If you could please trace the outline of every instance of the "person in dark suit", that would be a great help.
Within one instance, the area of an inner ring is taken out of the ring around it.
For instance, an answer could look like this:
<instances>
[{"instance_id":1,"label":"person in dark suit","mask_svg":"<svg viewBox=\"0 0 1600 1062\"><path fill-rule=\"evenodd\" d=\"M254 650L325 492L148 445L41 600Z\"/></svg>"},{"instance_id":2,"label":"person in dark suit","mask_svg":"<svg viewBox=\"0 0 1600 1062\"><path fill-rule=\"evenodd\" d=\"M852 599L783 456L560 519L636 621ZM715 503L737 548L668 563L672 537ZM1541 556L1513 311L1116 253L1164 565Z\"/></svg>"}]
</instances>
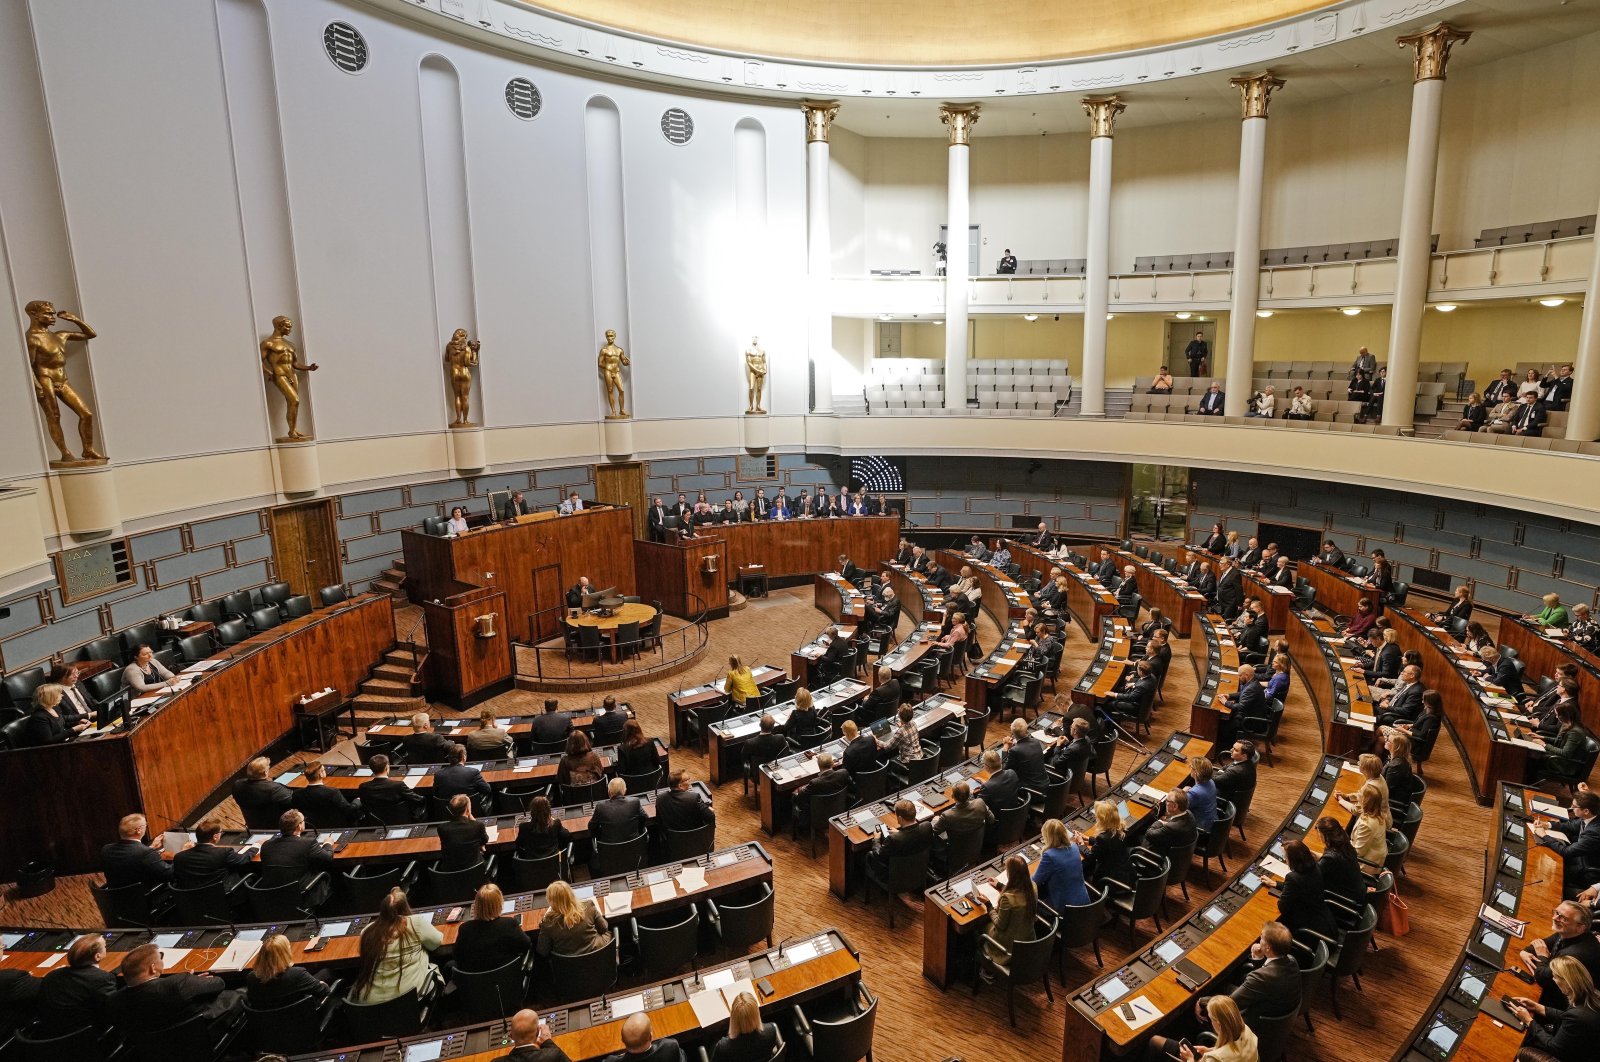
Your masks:
<instances>
[{"instance_id":1,"label":"person in dark suit","mask_svg":"<svg viewBox=\"0 0 1600 1062\"><path fill-rule=\"evenodd\" d=\"M1315 857L1302 840L1291 840L1284 845L1285 857L1289 869L1282 884L1278 899L1279 921L1293 933L1308 931L1332 938L1337 938L1338 929L1329 910L1324 891L1324 882Z\"/></svg>"},{"instance_id":2,"label":"person in dark suit","mask_svg":"<svg viewBox=\"0 0 1600 1062\"><path fill-rule=\"evenodd\" d=\"M448 763L450 751L456 744L433 730L432 720L425 711L413 714L410 721L413 732L402 739L400 750L405 762L410 765L431 765Z\"/></svg>"},{"instance_id":3,"label":"person in dark suit","mask_svg":"<svg viewBox=\"0 0 1600 1062\"><path fill-rule=\"evenodd\" d=\"M1228 994L1240 1011L1247 1027L1259 1027L1260 1019L1295 1013L1301 1005L1302 987L1299 965L1292 956L1293 938L1288 928L1276 920L1265 923L1258 939L1251 947L1249 961L1245 964L1243 977ZM1178 1041L1157 1035L1151 1039L1147 1054L1149 1058L1178 1058ZM1203 994L1195 999L1194 1015L1201 1027L1209 1027L1210 1021L1207 1008L1212 996ZM1245 1057L1236 1053L1232 1057Z\"/></svg>"},{"instance_id":4,"label":"person in dark suit","mask_svg":"<svg viewBox=\"0 0 1600 1062\"><path fill-rule=\"evenodd\" d=\"M792 711L779 732L785 738L794 739L804 734L810 734L827 725L820 714L815 710L813 697L809 690L802 687L796 690Z\"/></svg>"},{"instance_id":5,"label":"person in dark suit","mask_svg":"<svg viewBox=\"0 0 1600 1062\"><path fill-rule=\"evenodd\" d=\"M536 1011L524 1008L512 1016L508 1028L511 1050L502 1057L502 1062L571 1062L570 1058L561 1047L555 1044L548 1024L542 1021Z\"/></svg>"},{"instance_id":6,"label":"person in dark suit","mask_svg":"<svg viewBox=\"0 0 1600 1062\"><path fill-rule=\"evenodd\" d=\"M1254 569L1259 568L1263 555L1258 538L1253 536L1248 539L1248 543L1244 552L1238 559L1239 567L1246 569Z\"/></svg>"},{"instance_id":7,"label":"person in dark suit","mask_svg":"<svg viewBox=\"0 0 1600 1062\"><path fill-rule=\"evenodd\" d=\"M1244 596L1242 576L1236 563L1225 557L1220 563L1220 573L1217 579L1214 593L1217 610L1224 618L1230 620L1237 616L1243 605Z\"/></svg>"},{"instance_id":8,"label":"person in dark suit","mask_svg":"<svg viewBox=\"0 0 1600 1062\"><path fill-rule=\"evenodd\" d=\"M89 719L68 720L63 712L65 691L59 684L47 683L38 687L34 695L34 709L26 718L26 723L17 739L18 747L38 747L66 742L91 724Z\"/></svg>"},{"instance_id":9,"label":"person in dark suit","mask_svg":"<svg viewBox=\"0 0 1600 1062\"><path fill-rule=\"evenodd\" d=\"M1236 693L1224 698L1224 703L1232 712L1230 731L1236 730L1245 719L1269 719L1271 714L1271 706L1265 690L1257 678L1256 668L1250 664L1241 664L1239 671L1239 687Z\"/></svg>"},{"instance_id":10,"label":"person in dark suit","mask_svg":"<svg viewBox=\"0 0 1600 1062\"><path fill-rule=\"evenodd\" d=\"M684 493L679 493L668 514L678 517L680 521L686 521L691 517L693 509Z\"/></svg>"},{"instance_id":11,"label":"person in dark suit","mask_svg":"<svg viewBox=\"0 0 1600 1062\"><path fill-rule=\"evenodd\" d=\"M823 752L817 755L818 772L810 782L796 790L793 797L794 814L799 825L804 826L810 822L810 813L813 799L817 796L836 793L850 785L850 774L845 768L836 766L832 753Z\"/></svg>"},{"instance_id":12,"label":"person in dark suit","mask_svg":"<svg viewBox=\"0 0 1600 1062\"><path fill-rule=\"evenodd\" d=\"M232 794L244 817L246 825L253 829L269 829L276 825L279 815L293 805L293 793L289 788L269 778L271 763L267 757L261 756L251 759L246 767L246 776L233 784Z\"/></svg>"},{"instance_id":13,"label":"person in dark suit","mask_svg":"<svg viewBox=\"0 0 1600 1062\"><path fill-rule=\"evenodd\" d=\"M517 516L530 514L535 511L535 507L525 499L523 491L514 491L501 505L500 519L507 521L514 520Z\"/></svg>"},{"instance_id":14,"label":"person in dark suit","mask_svg":"<svg viewBox=\"0 0 1600 1062\"><path fill-rule=\"evenodd\" d=\"M1584 787L1574 794L1568 818L1549 826L1535 825L1534 832L1541 846L1552 849L1562 858L1564 891L1570 895L1600 882L1600 796Z\"/></svg>"},{"instance_id":15,"label":"person in dark suit","mask_svg":"<svg viewBox=\"0 0 1600 1062\"><path fill-rule=\"evenodd\" d=\"M631 709L627 705L619 704L615 696L607 695L603 700L600 711L595 717L591 730L591 739L594 746L601 747L618 744L624 739L627 723L632 717Z\"/></svg>"},{"instance_id":16,"label":"person in dark suit","mask_svg":"<svg viewBox=\"0 0 1600 1062\"><path fill-rule=\"evenodd\" d=\"M1042 521L1037 526L1036 533L1030 542L1034 548L1043 551L1049 551L1055 547L1055 539L1046 522Z\"/></svg>"},{"instance_id":17,"label":"person in dark suit","mask_svg":"<svg viewBox=\"0 0 1600 1062\"><path fill-rule=\"evenodd\" d=\"M1148 658L1137 662L1133 674L1133 680L1103 702L1103 709L1113 714L1137 719L1152 702L1157 692L1158 686L1152 663Z\"/></svg>"},{"instance_id":18,"label":"person in dark suit","mask_svg":"<svg viewBox=\"0 0 1600 1062\"><path fill-rule=\"evenodd\" d=\"M896 828L885 837L881 836L874 840L868 859L882 878L887 876L890 858L913 855L932 849L934 836L931 822L918 822L915 805L909 800L902 799L896 802L893 809L897 824ZM920 909L914 901L904 900L911 908Z\"/></svg>"},{"instance_id":19,"label":"person in dark suit","mask_svg":"<svg viewBox=\"0 0 1600 1062\"><path fill-rule=\"evenodd\" d=\"M565 593L565 605L570 609L578 609L582 607L584 595L592 592L593 588L587 576L579 577L578 582ZM689 516L682 518L687 522Z\"/></svg>"},{"instance_id":20,"label":"person in dark suit","mask_svg":"<svg viewBox=\"0 0 1600 1062\"><path fill-rule=\"evenodd\" d=\"M661 1039L655 1039L649 1015L641 1011L630 1015L623 1023L621 1034L624 1051L607 1056L606 1062L686 1062L686 1056L676 1040L670 1037Z\"/></svg>"},{"instance_id":21,"label":"person in dark suit","mask_svg":"<svg viewBox=\"0 0 1600 1062\"><path fill-rule=\"evenodd\" d=\"M991 810L998 811L1014 806L1021 791L1021 780L1016 771L1004 764L1000 750L991 747L983 752L982 761L985 769L988 773L987 779L979 783L979 791L985 803Z\"/></svg>"},{"instance_id":22,"label":"person in dark suit","mask_svg":"<svg viewBox=\"0 0 1600 1062\"><path fill-rule=\"evenodd\" d=\"M691 776L684 768L675 768L670 775L670 790L659 798L657 808L657 818L663 829L678 830L692 830L716 822L715 809L695 791L691 789Z\"/></svg>"},{"instance_id":23,"label":"person in dark suit","mask_svg":"<svg viewBox=\"0 0 1600 1062\"><path fill-rule=\"evenodd\" d=\"M1081 773L1082 765L1093 757L1093 746L1089 734L1091 727L1087 720L1079 718L1072 721L1067 735L1058 740L1058 744L1047 754L1047 766L1064 778L1075 765Z\"/></svg>"},{"instance_id":24,"label":"person in dark suit","mask_svg":"<svg viewBox=\"0 0 1600 1062\"><path fill-rule=\"evenodd\" d=\"M1210 533L1201 543L1201 548L1208 552L1218 555L1222 554L1226 546L1227 540L1224 526L1220 523L1214 523Z\"/></svg>"},{"instance_id":25,"label":"person in dark suit","mask_svg":"<svg viewBox=\"0 0 1600 1062\"><path fill-rule=\"evenodd\" d=\"M1513 413L1509 423L1509 434L1514 436L1541 437L1548 420L1548 413L1546 407L1539 399L1536 393L1530 391L1522 394L1521 403Z\"/></svg>"},{"instance_id":26,"label":"person in dark suit","mask_svg":"<svg viewBox=\"0 0 1600 1062\"><path fill-rule=\"evenodd\" d=\"M1104 552L1098 564L1091 568L1090 574L1108 588L1118 585L1119 577L1115 557L1108 552Z\"/></svg>"},{"instance_id":27,"label":"person in dark suit","mask_svg":"<svg viewBox=\"0 0 1600 1062\"><path fill-rule=\"evenodd\" d=\"M1253 792L1256 785L1256 765L1254 761L1255 748L1252 742L1246 739L1238 739L1231 744L1228 762L1213 775L1219 798L1227 800L1236 806L1240 797Z\"/></svg>"},{"instance_id":28,"label":"person in dark suit","mask_svg":"<svg viewBox=\"0 0 1600 1062\"><path fill-rule=\"evenodd\" d=\"M440 843L439 868L445 870L460 870L480 863L490 839L486 827L474 817L471 799L466 793L458 793L449 800L448 807L451 818L439 824L437 830Z\"/></svg>"},{"instance_id":29,"label":"person in dark suit","mask_svg":"<svg viewBox=\"0 0 1600 1062\"><path fill-rule=\"evenodd\" d=\"M1224 411L1225 393L1214 380L1202 398L1197 411L1200 416L1222 416Z\"/></svg>"},{"instance_id":30,"label":"person in dark suit","mask_svg":"<svg viewBox=\"0 0 1600 1062\"><path fill-rule=\"evenodd\" d=\"M641 801L637 797L626 794L626 782L619 778L612 778L608 784L608 798L596 803L591 818L591 825L597 837L612 843L630 840L646 830L646 819Z\"/></svg>"},{"instance_id":31,"label":"person in dark suit","mask_svg":"<svg viewBox=\"0 0 1600 1062\"><path fill-rule=\"evenodd\" d=\"M743 756L750 767L752 778L759 767L785 754L789 749L788 739L778 730L774 718L768 713L761 717L758 734L748 740L744 745Z\"/></svg>"},{"instance_id":32,"label":"person in dark suit","mask_svg":"<svg viewBox=\"0 0 1600 1062\"><path fill-rule=\"evenodd\" d=\"M433 791L435 798L441 802L448 803L457 795L465 794L481 809L489 808L493 799L491 787L478 768L467 764L466 760L467 752L464 746L451 742L448 765L437 770L433 776Z\"/></svg>"},{"instance_id":33,"label":"person in dark suit","mask_svg":"<svg viewBox=\"0 0 1600 1062\"><path fill-rule=\"evenodd\" d=\"M543 704L543 714L534 717L530 725L530 738L535 744L550 745L565 741L572 726L570 713L561 712L558 699L546 698Z\"/></svg>"},{"instance_id":34,"label":"person in dark suit","mask_svg":"<svg viewBox=\"0 0 1600 1062\"><path fill-rule=\"evenodd\" d=\"M1594 978L1579 961L1569 956L1559 956L1551 962L1551 977L1568 1004L1564 1007L1550 1007L1529 998L1518 996L1507 1000L1508 1009L1528 1026L1525 1057L1536 1058L1553 1057L1558 1062L1587 1062L1594 1055L1594 1045L1600 1037L1600 991L1596 990Z\"/></svg>"},{"instance_id":35,"label":"person in dark suit","mask_svg":"<svg viewBox=\"0 0 1600 1062\"><path fill-rule=\"evenodd\" d=\"M1541 990L1539 1001L1548 1007L1564 1007L1570 1004L1552 978L1550 968L1551 961L1558 956L1565 955L1577 960L1593 977L1600 976L1600 943L1591 928L1592 913L1587 906L1574 900L1566 900L1558 904L1552 915L1552 933L1545 937L1533 937L1518 954L1517 959Z\"/></svg>"},{"instance_id":36,"label":"person in dark suit","mask_svg":"<svg viewBox=\"0 0 1600 1062\"><path fill-rule=\"evenodd\" d=\"M242 1003L239 994L228 990L219 977L186 973L163 975L160 949L154 944L144 944L127 953L120 966L124 987L110 998L106 1007L111 1024L121 1032L135 1034L156 1033L199 1015L215 1019L224 1018Z\"/></svg>"},{"instance_id":37,"label":"person in dark suit","mask_svg":"<svg viewBox=\"0 0 1600 1062\"><path fill-rule=\"evenodd\" d=\"M855 655L855 647L850 639L845 638L836 626L830 629L828 644L819 662L828 676L841 676L854 671L853 663Z\"/></svg>"},{"instance_id":38,"label":"person in dark suit","mask_svg":"<svg viewBox=\"0 0 1600 1062\"><path fill-rule=\"evenodd\" d=\"M853 783L856 776L861 773L876 770L886 761L872 733L863 733L854 719L844 721L841 728L846 744L842 759L844 768L851 777Z\"/></svg>"},{"instance_id":39,"label":"person in dark suit","mask_svg":"<svg viewBox=\"0 0 1600 1062\"><path fill-rule=\"evenodd\" d=\"M867 603L867 620L874 626L884 627L892 632L898 624L901 612L901 604L896 597L893 588L885 585L883 601L879 604Z\"/></svg>"},{"instance_id":40,"label":"person in dark suit","mask_svg":"<svg viewBox=\"0 0 1600 1062\"><path fill-rule=\"evenodd\" d=\"M661 497L657 496L653 499L653 503L647 512L647 527L649 536L653 541L662 542L667 538L665 523L666 517L674 514L665 506Z\"/></svg>"},{"instance_id":41,"label":"person in dark suit","mask_svg":"<svg viewBox=\"0 0 1600 1062\"><path fill-rule=\"evenodd\" d=\"M1210 563L1202 560L1199 564L1199 569L1195 577L1189 581L1196 591L1209 599L1214 597L1217 588L1216 577L1212 574Z\"/></svg>"},{"instance_id":42,"label":"person in dark suit","mask_svg":"<svg viewBox=\"0 0 1600 1062\"><path fill-rule=\"evenodd\" d=\"M1409 665L1402 669L1394 688L1387 694L1379 697L1373 702L1379 726L1393 726L1397 724L1413 722L1421 713L1423 688L1420 682L1420 670L1414 665Z\"/></svg>"},{"instance_id":43,"label":"person in dark suit","mask_svg":"<svg viewBox=\"0 0 1600 1062\"><path fill-rule=\"evenodd\" d=\"M259 885L265 888L281 886L291 882L307 882L318 872L332 870L335 864L333 851L327 843L303 836L305 821L301 812L289 809L280 817L279 834L263 843L259 857L261 869ZM326 898L330 887L325 880L307 899L309 910L319 906Z\"/></svg>"},{"instance_id":44,"label":"person in dark suit","mask_svg":"<svg viewBox=\"0 0 1600 1062\"><path fill-rule=\"evenodd\" d=\"M1003 765L1016 773L1023 787L1042 793L1048 786L1049 782L1043 746L1030 730L1026 720L1019 718L1012 721L1009 736L1006 741Z\"/></svg>"},{"instance_id":45,"label":"person in dark suit","mask_svg":"<svg viewBox=\"0 0 1600 1062\"><path fill-rule=\"evenodd\" d=\"M1570 403L1574 385L1572 365L1567 364L1545 375L1541 382L1544 405L1551 411L1565 411Z\"/></svg>"},{"instance_id":46,"label":"person in dark suit","mask_svg":"<svg viewBox=\"0 0 1600 1062\"><path fill-rule=\"evenodd\" d=\"M1185 358L1189 368L1189 374L1191 378L1198 377L1205 371L1209 357L1209 345L1205 338L1203 332L1197 331L1194 337L1187 345L1185 351Z\"/></svg>"},{"instance_id":47,"label":"person in dark suit","mask_svg":"<svg viewBox=\"0 0 1600 1062\"><path fill-rule=\"evenodd\" d=\"M33 1018L34 1008L40 994L41 980L25 969L8 968L0 970L0 1035L9 1040L13 1030L27 1024ZM0 942L0 959L4 959L4 946Z\"/></svg>"},{"instance_id":48,"label":"person in dark suit","mask_svg":"<svg viewBox=\"0 0 1600 1062\"><path fill-rule=\"evenodd\" d=\"M864 700L857 712L858 722L865 726L891 715L897 711L903 699L902 686L889 667L880 667L877 672L878 684Z\"/></svg>"},{"instance_id":49,"label":"person in dark suit","mask_svg":"<svg viewBox=\"0 0 1600 1062\"><path fill-rule=\"evenodd\" d=\"M1143 846L1162 855L1194 845L1198 838L1198 827L1192 814L1188 809L1188 795L1186 789L1176 788L1168 792L1165 804L1166 815L1152 824L1147 830L1143 839Z\"/></svg>"},{"instance_id":50,"label":"person in dark suit","mask_svg":"<svg viewBox=\"0 0 1600 1062\"><path fill-rule=\"evenodd\" d=\"M390 761L387 755L379 753L370 757L369 766L373 773L371 778L359 786L359 793L365 809L370 812L377 813L384 809L405 809L406 815L413 821L424 811L426 798L400 781L389 777Z\"/></svg>"},{"instance_id":51,"label":"person in dark suit","mask_svg":"<svg viewBox=\"0 0 1600 1062\"><path fill-rule=\"evenodd\" d=\"M315 761L306 765L304 771L305 787L293 791L292 807L304 813L309 826L314 829L335 829L356 824L360 816L360 805L349 800L342 791L325 784L326 768L322 763Z\"/></svg>"},{"instance_id":52,"label":"person in dark suit","mask_svg":"<svg viewBox=\"0 0 1600 1062\"><path fill-rule=\"evenodd\" d=\"M172 885L181 888L202 888L223 881L231 889L250 868L253 849L240 849L221 847L215 844L222 830L222 823L214 818L206 818L195 827L193 840L172 858Z\"/></svg>"},{"instance_id":53,"label":"person in dark suit","mask_svg":"<svg viewBox=\"0 0 1600 1062\"><path fill-rule=\"evenodd\" d=\"M755 495L750 504L750 513L753 520L765 520L770 518L773 503L766 497L764 488L757 488Z\"/></svg>"},{"instance_id":54,"label":"person in dark suit","mask_svg":"<svg viewBox=\"0 0 1600 1062\"><path fill-rule=\"evenodd\" d=\"M76 939L68 949L66 962L44 977L33 1005L39 1032L48 1036L57 1036L83 1027L100 1028L106 1025L107 1004L117 988L115 975L98 967L107 954L105 937L98 933L89 933Z\"/></svg>"},{"instance_id":55,"label":"person in dark suit","mask_svg":"<svg viewBox=\"0 0 1600 1062\"><path fill-rule=\"evenodd\" d=\"M146 845L143 840L147 829L145 815L134 813L123 817L119 822L119 840L101 848L101 867L107 888L114 889L136 884L157 885L170 881L173 869L162 857L158 842L156 847Z\"/></svg>"},{"instance_id":56,"label":"person in dark suit","mask_svg":"<svg viewBox=\"0 0 1600 1062\"><path fill-rule=\"evenodd\" d=\"M1500 652L1498 648L1491 646L1480 651L1479 655L1486 665L1488 670L1486 677L1489 681L1505 690L1506 694L1514 699L1520 699L1526 694L1521 672L1517 667L1515 660Z\"/></svg>"},{"instance_id":57,"label":"person in dark suit","mask_svg":"<svg viewBox=\"0 0 1600 1062\"><path fill-rule=\"evenodd\" d=\"M1342 568L1346 562L1346 556L1332 539L1322 542L1322 550L1317 559L1322 564L1335 568Z\"/></svg>"}]
</instances>

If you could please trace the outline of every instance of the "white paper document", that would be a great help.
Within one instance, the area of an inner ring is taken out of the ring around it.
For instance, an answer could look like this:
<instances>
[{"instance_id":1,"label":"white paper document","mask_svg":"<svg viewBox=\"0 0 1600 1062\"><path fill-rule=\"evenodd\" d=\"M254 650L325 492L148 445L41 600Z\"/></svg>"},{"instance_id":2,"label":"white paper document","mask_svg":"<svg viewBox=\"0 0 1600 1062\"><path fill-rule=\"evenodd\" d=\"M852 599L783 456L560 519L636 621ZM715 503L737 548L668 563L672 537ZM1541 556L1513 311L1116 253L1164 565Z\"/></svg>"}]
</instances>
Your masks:
<instances>
[{"instance_id":1,"label":"white paper document","mask_svg":"<svg viewBox=\"0 0 1600 1062\"><path fill-rule=\"evenodd\" d=\"M697 866L687 866L682 869L677 879L677 883L687 894L703 889L706 885L706 880L704 870Z\"/></svg>"},{"instance_id":2,"label":"white paper document","mask_svg":"<svg viewBox=\"0 0 1600 1062\"><path fill-rule=\"evenodd\" d=\"M707 1027L726 1019L729 1015L729 1009L719 991L707 990L690 994L689 1001L697 1021L702 1028Z\"/></svg>"},{"instance_id":3,"label":"white paper document","mask_svg":"<svg viewBox=\"0 0 1600 1062\"><path fill-rule=\"evenodd\" d=\"M631 890L622 890L610 893L603 898L604 913L610 917L614 917L630 913L632 909L633 895Z\"/></svg>"},{"instance_id":4,"label":"white paper document","mask_svg":"<svg viewBox=\"0 0 1600 1062\"><path fill-rule=\"evenodd\" d=\"M254 959L262 947L262 943L257 941L234 940L210 967L212 972L238 972L244 970Z\"/></svg>"},{"instance_id":5,"label":"white paper document","mask_svg":"<svg viewBox=\"0 0 1600 1062\"><path fill-rule=\"evenodd\" d=\"M1130 1030L1136 1030L1148 1024L1161 1016L1161 1011L1141 995L1116 1008L1115 1011L1119 1017Z\"/></svg>"},{"instance_id":6,"label":"white paper document","mask_svg":"<svg viewBox=\"0 0 1600 1062\"><path fill-rule=\"evenodd\" d=\"M650 885L651 898L653 903L660 903L673 898L677 895L676 884L671 880Z\"/></svg>"},{"instance_id":7,"label":"white paper document","mask_svg":"<svg viewBox=\"0 0 1600 1062\"><path fill-rule=\"evenodd\" d=\"M641 993L610 999L611 1016L613 1020L631 1015L645 1009L645 996Z\"/></svg>"}]
</instances>

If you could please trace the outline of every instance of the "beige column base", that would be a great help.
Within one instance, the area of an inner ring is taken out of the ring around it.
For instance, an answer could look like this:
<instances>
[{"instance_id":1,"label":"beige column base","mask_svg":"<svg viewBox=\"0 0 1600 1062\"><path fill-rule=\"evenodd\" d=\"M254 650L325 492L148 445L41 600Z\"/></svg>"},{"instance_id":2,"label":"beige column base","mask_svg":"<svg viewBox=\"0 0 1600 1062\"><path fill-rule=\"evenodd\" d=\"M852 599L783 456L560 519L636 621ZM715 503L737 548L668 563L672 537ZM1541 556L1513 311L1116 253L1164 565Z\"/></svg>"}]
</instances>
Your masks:
<instances>
[{"instance_id":1,"label":"beige column base","mask_svg":"<svg viewBox=\"0 0 1600 1062\"><path fill-rule=\"evenodd\" d=\"M487 464L484 431L483 427L450 428L448 436L452 467L461 471L475 471L485 468Z\"/></svg>"},{"instance_id":2,"label":"beige column base","mask_svg":"<svg viewBox=\"0 0 1600 1062\"><path fill-rule=\"evenodd\" d=\"M742 419L742 434L744 447L753 453L765 452L770 446L770 419L766 414L746 413Z\"/></svg>"},{"instance_id":3,"label":"beige column base","mask_svg":"<svg viewBox=\"0 0 1600 1062\"><path fill-rule=\"evenodd\" d=\"M607 417L602 423L605 452L608 456L615 458L624 458L634 454L633 423L631 419Z\"/></svg>"},{"instance_id":4,"label":"beige column base","mask_svg":"<svg viewBox=\"0 0 1600 1062\"><path fill-rule=\"evenodd\" d=\"M58 484L64 512L66 530L75 536L101 534L114 530L120 523L120 515L116 494L114 474L109 466L103 464L93 467L53 470L50 474Z\"/></svg>"},{"instance_id":5,"label":"beige column base","mask_svg":"<svg viewBox=\"0 0 1600 1062\"><path fill-rule=\"evenodd\" d=\"M313 494L321 490L320 464L315 440L305 440L292 442L278 442L273 448L274 459L277 467L281 489L285 495L298 495Z\"/></svg>"}]
</instances>

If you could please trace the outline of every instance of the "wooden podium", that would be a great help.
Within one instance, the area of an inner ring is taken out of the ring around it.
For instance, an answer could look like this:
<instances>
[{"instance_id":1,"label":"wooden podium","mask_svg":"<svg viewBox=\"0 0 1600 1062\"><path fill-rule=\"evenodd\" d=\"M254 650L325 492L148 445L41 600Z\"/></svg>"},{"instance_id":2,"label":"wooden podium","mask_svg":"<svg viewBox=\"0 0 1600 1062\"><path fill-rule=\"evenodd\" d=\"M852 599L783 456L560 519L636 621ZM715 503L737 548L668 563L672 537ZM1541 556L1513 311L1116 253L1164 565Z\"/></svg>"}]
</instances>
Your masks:
<instances>
[{"instance_id":1,"label":"wooden podium","mask_svg":"<svg viewBox=\"0 0 1600 1062\"><path fill-rule=\"evenodd\" d=\"M702 602L708 619L722 618L728 614L728 580L732 577L728 565L728 544L723 538L706 536L679 543L658 543L634 540L634 564L640 596L648 600L659 600L665 612L685 618L694 616Z\"/></svg>"},{"instance_id":2,"label":"wooden podium","mask_svg":"<svg viewBox=\"0 0 1600 1062\"><path fill-rule=\"evenodd\" d=\"M460 710L512 688L514 666L511 631L507 628L507 595L496 587L461 587L458 592L441 599L422 602L429 649L422 673L428 696Z\"/></svg>"}]
</instances>

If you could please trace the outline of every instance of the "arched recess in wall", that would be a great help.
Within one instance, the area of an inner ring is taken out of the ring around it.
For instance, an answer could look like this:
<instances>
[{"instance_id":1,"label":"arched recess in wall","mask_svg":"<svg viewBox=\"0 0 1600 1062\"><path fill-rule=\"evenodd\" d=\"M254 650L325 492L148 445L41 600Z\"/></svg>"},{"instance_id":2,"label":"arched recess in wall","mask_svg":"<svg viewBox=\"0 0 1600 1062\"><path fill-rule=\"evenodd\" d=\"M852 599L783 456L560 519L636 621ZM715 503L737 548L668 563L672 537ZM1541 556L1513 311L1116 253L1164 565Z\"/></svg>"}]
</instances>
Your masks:
<instances>
[{"instance_id":1,"label":"arched recess in wall","mask_svg":"<svg viewBox=\"0 0 1600 1062\"><path fill-rule=\"evenodd\" d=\"M604 342L603 333L609 329L617 332L616 342L626 350L632 351L629 305L627 224L625 201L621 115L615 103L605 96L594 96L585 104L584 133L591 276L596 348ZM597 385L596 398L598 415L605 414L605 400ZM629 380L629 401L637 402Z\"/></svg>"},{"instance_id":2,"label":"arched recess in wall","mask_svg":"<svg viewBox=\"0 0 1600 1062\"><path fill-rule=\"evenodd\" d=\"M771 279L775 274L768 228L769 189L767 135L763 124L754 118L743 118L736 123L733 137L735 205L735 253L727 257L727 272L724 283L729 296L726 306L739 317L733 324L740 352L751 338L770 333L769 325L777 308L771 292ZM735 378L743 377L742 366Z\"/></svg>"},{"instance_id":3,"label":"arched recess in wall","mask_svg":"<svg viewBox=\"0 0 1600 1062\"><path fill-rule=\"evenodd\" d=\"M428 54L419 63L419 101L438 350L441 358L441 381L443 348L456 328L465 329L470 337L478 339L477 312L463 113L459 75L453 63L438 54ZM473 388L471 418L474 424L484 424L484 388L481 368L478 385ZM454 402L447 384L443 384L444 411L450 420Z\"/></svg>"},{"instance_id":4,"label":"arched recess in wall","mask_svg":"<svg viewBox=\"0 0 1600 1062\"><path fill-rule=\"evenodd\" d=\"M287 316L294 324L293 342L304 356L315 362L316 338L305 331L300 296L269 15L262 0L217 0L216 9L224 88L242 227L253 324L259 339L271 333L275 316ZM261 390L268 407L270 434L280 435L285 425L285 399L274 387ZM314 435L312 386L301 386L297 430L304 435ZM242 351L233 356L254 357L254 351Z\"/></svg>"}]
</instances>

